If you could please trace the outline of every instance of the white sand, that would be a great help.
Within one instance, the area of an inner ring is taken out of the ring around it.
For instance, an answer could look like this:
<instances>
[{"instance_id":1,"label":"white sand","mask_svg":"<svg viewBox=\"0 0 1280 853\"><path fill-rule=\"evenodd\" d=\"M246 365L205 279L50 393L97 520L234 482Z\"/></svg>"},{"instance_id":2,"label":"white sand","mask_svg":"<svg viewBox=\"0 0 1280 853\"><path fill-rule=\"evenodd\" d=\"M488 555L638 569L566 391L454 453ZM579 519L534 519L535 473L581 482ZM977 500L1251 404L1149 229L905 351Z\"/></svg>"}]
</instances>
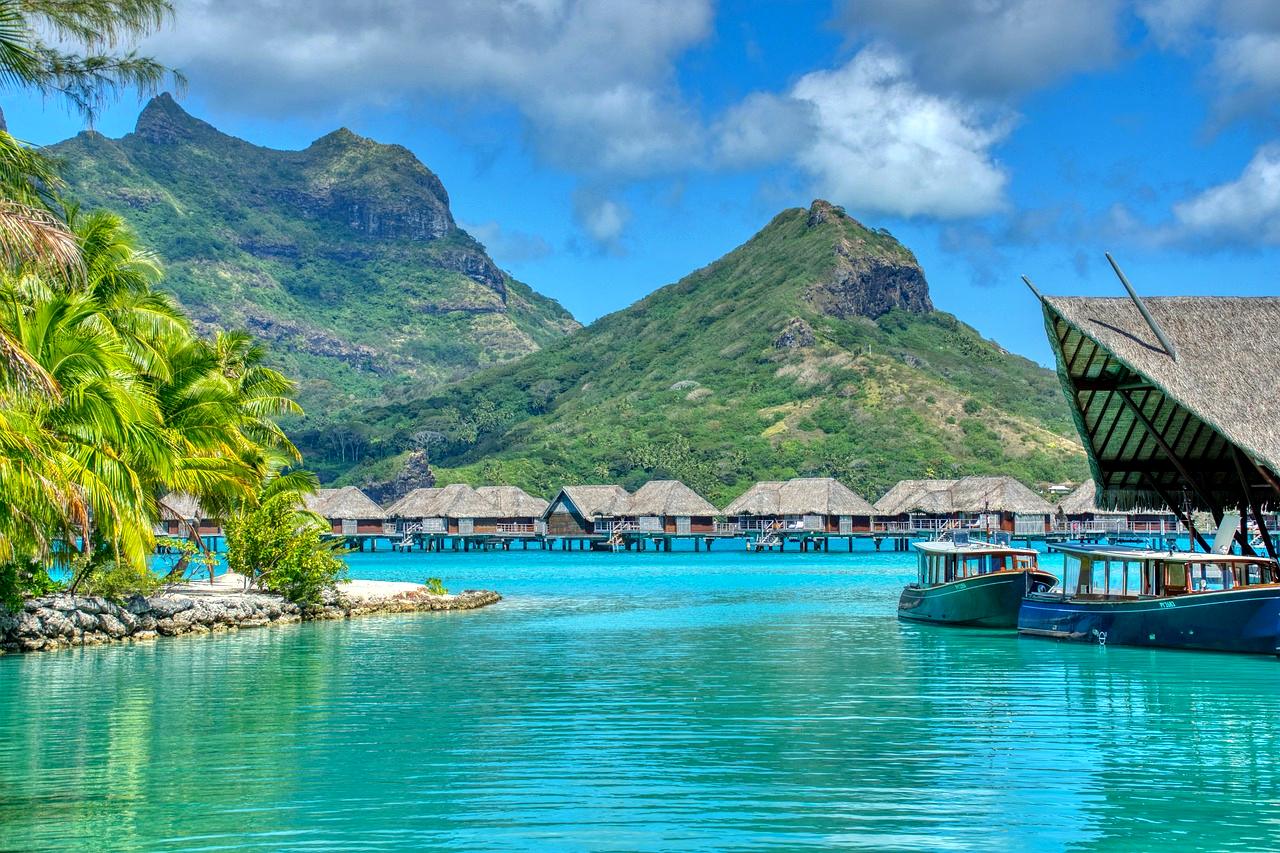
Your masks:
<instances>
[{"instance_id":1,"label":"white sand","mask_svg":"<svg viewBox=\"0 0 1280 853\"><path fill-rule=\"evenodd\" d=\"M426 589L423 585L414 583L370 580L352 580L338 586L339 592L351 601L369 602L392 598L400 594ZM170 593L187 596L210 596L236 594L245 592L245 578L238 574L229 572L217 576L212 584L207 581L196 581L177 584L167 589Z\"/></svg>"}]
</instances>

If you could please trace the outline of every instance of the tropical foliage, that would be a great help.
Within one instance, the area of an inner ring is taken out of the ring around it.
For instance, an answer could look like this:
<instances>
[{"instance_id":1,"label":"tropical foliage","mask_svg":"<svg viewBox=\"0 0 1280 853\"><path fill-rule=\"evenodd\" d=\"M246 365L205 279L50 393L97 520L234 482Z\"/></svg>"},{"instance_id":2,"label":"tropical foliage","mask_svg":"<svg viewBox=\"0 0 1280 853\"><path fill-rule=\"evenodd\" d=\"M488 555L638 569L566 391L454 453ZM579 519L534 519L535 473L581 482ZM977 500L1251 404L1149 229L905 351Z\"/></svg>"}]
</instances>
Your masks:
<instances>
[{"instance_id":1,"label":"tropical foliage","mask_svg":"<svg viewBox=\"0 0 1280 853\"><path fill-rule=\"evenodd\" d=\"M324 520L298 507L296 496L285 491L271 494L255 506L238 510L228 517L226 529L229 568L247 578L257 586L280 594L291 601L302 604L320 605L323 591L332 588L345 577L346 568L334 543L326 542L324 535L330 529Z\"/></svg>"},{"instance_id":2,"label":"tropical foliage","mask_svg":"<svg viewBox=\"0 0 1280 853\"><path fill-rule=\"evenodd\" d=\"M63 200L57 173L41 153L0 132L0 598L41 591L49 585L48 567L58 565L69 575L71 588L113 594L154 584L148 566L163 495L176 491L191 494L212 511L226 513L257 505L264 497L289 494L296 503L299 488L314 488L313 476L281 471L301 458L275 421L281 415L302 413L293 399L293 383L263 363L265 352L243 333L220 333L212 340L202 339L168 295L156 288L161 267L119 216L105 212L85 213ZM103 100L123 88L153 89L168 73L153 60L114 49L159 27L171 10L161 0L0 0L0 84L60 96L89 119Z\"/></svg>"}]
</instances>

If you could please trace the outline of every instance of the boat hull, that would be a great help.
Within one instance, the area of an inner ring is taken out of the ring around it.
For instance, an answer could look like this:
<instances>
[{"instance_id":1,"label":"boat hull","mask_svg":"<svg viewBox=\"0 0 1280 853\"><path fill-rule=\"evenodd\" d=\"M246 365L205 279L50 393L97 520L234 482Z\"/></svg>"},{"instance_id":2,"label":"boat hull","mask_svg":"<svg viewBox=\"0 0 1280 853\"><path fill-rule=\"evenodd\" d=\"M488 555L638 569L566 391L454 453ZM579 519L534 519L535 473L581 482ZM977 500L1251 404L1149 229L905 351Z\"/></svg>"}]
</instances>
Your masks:
<instances>
[{"instance_id":1,"label":"boat hull","mask_svg":"<svg viewBox=\"0 0 1280 853\"><path fill-rule=\"evenodd\" d=\"M1280 587L1270 586L1190 595L1176 598L1111 601L1064 600L1046 595L1029 594L1019 610L1018 629L1021 634L1092 643L1268 654L1277 654L1280 638Z\"/></svg>"},{"instance_id":2,"label":"boat hull","mask_svg":"<svg viewBox=\"0 0 1280 853\"><path fill-rule=\"evenodd\" d=\"M1003 628L1015 628L1020 605L1025 595L1038 584L1053 585L1057 579L1044 572L1032 570L982 575L932 587L907 586L899 599L898 618L932 623Z\"/></svg>"}]
</instances>

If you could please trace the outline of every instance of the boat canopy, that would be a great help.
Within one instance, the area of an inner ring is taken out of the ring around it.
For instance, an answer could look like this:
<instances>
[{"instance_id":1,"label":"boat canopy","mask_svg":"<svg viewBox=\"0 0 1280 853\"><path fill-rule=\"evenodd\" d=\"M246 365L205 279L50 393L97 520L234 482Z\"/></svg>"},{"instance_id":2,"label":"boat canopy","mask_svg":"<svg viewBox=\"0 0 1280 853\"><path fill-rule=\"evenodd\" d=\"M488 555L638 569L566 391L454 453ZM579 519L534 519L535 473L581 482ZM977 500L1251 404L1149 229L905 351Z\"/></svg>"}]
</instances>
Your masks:
<instances>
[{"instance_id":1,"label":"boat canopy","mask_svg":"<svg viewBox=\"0 0 1280 853\"><path fill-rule=\"evenodd\" d=\"M955 546L950 542L915 543L918 550L918 585L927 587L1004 571L1023 571L1036 568L1037 551L994 546Z\"/></svg>"},{"instance_id":2,"label":"boat canopy","mask_svg":"<svg viewBox=\"0 0 1280 853\"><path fill-rule=\"evenodd\" d=\"M1152 597L1158 598L1209 592L1218 592L1280 582L1275 561L1261 557L1190 552L1173 552L1136 548L1099 547L1078 545L1053 545L1051 549L1065 554L1062 584L1055 591L1067 599L1118 599Z\"/></svg>"}]
</instances>

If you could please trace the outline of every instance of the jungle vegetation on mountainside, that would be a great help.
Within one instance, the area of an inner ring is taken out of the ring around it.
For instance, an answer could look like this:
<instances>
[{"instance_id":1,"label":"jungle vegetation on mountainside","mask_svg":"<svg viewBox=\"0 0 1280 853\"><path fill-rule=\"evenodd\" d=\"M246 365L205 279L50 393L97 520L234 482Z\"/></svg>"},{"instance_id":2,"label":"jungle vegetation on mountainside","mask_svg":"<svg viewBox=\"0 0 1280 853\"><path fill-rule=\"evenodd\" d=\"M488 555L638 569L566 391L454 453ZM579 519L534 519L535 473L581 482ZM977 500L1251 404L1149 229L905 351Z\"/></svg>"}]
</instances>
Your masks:
<instances>
[{"instance_id":1,"label":"jungle vegetation on mountainside","mask_svg":"<svg viewBox=\"0 0 1280 853\"><path fill-rule=\"evenodd\" d=\"M439 482L513 483L545 496L567 482L619 482L631 488L652 477L676 477L721 506L756 480L803 476L835 476L874 500L900 478L1006 472L1030 483L1084 477L1084 458L1053 372L1003 350L951 315L932 310L922 274L911 253L886 232L866 228L823 201L812 208L784 211L747 243L710 265L514 364L492 369L426 398L360 413L364 463L350 471L350 461L320 461L321 474L356 483L387 480L412 448L426 449ZM305 445L316 439L304 429L295 436Z\"/></svg>"},{"instance_id":2,"label":"jungle vegetation on mountainside","mask_svg":"<svg viewBox=\"0 0 1280 853\"><path fill-rule=\"evenodd\" d=\"M63 186L50 160L0 131L0 599L7 603L56 586L48 571L55 565L69 574L72 591L142 592L154 585L148 565L163 495L173 490L189 493L220 518L253 513L264 496L288 494L291 506L315 484L314 474L284 470L301 458L274 419L287 413L300 414L290 380L263 364L264 351L242 332L219 333L211 341L200 337L169 295L156 288L160 267L116 213L85 213L63 196ZM9 86L61 96L89 119L105 99L123 88L155 89L169 72L149 58L111 52L112 46L144 36L166 21L171 7L160 0L26 0L0 3L0 75ZM312 521L296 511L276 528L278 537ZM320 568L334 574L342 569L336 559Z\"/></svg>"}]
</instances>

